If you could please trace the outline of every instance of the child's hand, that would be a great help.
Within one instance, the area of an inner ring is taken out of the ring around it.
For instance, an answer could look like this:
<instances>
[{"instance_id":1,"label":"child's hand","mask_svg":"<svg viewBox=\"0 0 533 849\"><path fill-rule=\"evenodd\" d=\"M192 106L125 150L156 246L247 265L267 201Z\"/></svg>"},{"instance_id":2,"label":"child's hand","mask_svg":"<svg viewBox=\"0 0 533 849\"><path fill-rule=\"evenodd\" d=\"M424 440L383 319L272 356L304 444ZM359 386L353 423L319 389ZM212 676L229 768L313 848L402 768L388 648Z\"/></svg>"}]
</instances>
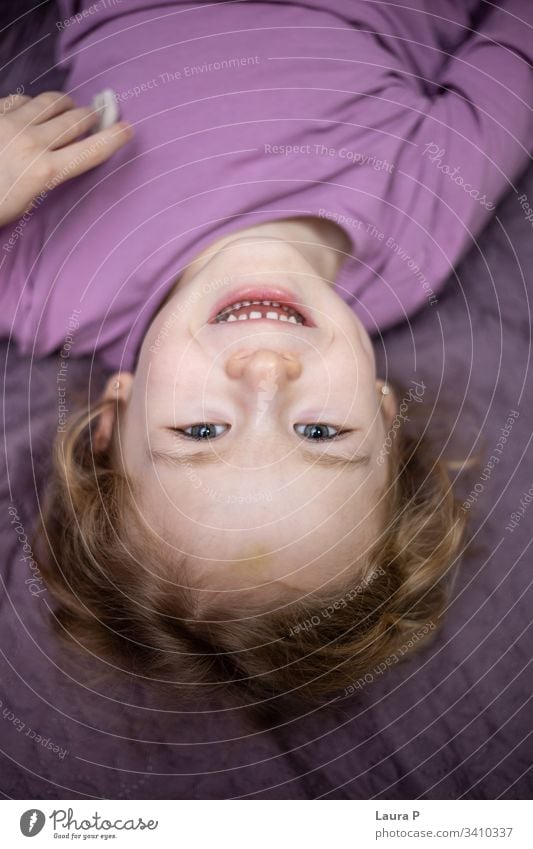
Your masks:
<instances>
[{"instance_id":1,"label":"child's hand","mask_svg":"<svg viewBox=\"0 0 533 849\"><path fill-rule=\"evenodd\" d=\"M35 197L67 180L79 175L106 161L133 136L133 128L121 121L80 141L75 140L98 125L100 114L91 107L77 108L71 98L59 92L45 92L33 98L19 94L0 99L0 226L16 219L27 211Z\"/></svg>"}]
</instances>

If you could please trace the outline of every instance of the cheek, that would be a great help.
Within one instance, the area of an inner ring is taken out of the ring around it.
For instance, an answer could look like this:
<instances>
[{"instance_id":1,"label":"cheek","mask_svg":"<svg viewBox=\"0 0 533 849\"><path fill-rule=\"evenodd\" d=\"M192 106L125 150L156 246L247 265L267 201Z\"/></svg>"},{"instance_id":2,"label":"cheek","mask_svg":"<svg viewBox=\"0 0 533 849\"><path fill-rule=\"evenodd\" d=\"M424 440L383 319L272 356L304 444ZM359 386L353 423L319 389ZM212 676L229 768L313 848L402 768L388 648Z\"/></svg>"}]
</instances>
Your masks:
<instances>
[{"instance_id":1,"label":"cheek","mask_svg":"<svg viewBox=\"0 0 533 849\"><path fill-rule=\"evenodd\" d=\"M357 337L356 346L364 359L365 363L365 368L375 374L375 354L371 339L363 325L355 315L354 317L356 324L356 333Z\"/></svg>"},{"instance_id":2,"label":"cheek","mask_svg":"<svg viewBox=\"0 0 533 849\"><path fill-rule=\"evenodd\" d=\"M336 382L343 396L347 395L352 398L360 413L361 421L368 424L376 415L376 397L377 393L375 368L373 361L361 346L351 348L346 346L329 366L329 379Z\"/></svg>"},{"instance_id":3,"label":"cheek","mask_svg":"<svg viewBox=\"0 0 533 849\"><path fill-rule=\"evenodd\" d=\"M120 464L128 477L134 480L138 477L142 477L146 460L145 455L145 446L148 441L147 431L148 427L143 417L139 415L132 403L128 408L125 414L121 417L120 424L119 439L117 443L117 448L120 458Z\"/></svg>"},{"instance_id":4,"label":"cheek","mask_svg":"<svg viewBox=\"0 0 533 849\"><path fill-rule=\"evenodd\" d=\"M139 362L138 376L145 389L146 397L165 391L167 398L171 399L173 391L181 385L185 386L198 380L198 375L196 374L194 354L190 347L173 342L167 340L163 346L150 345L144 352Z\"/></svg>"},{"instance_id":5,"label":"cheek","mask_svg":"<svg viewBox=\"0 0 533 849\"><path fill-rule=\"evenodd\" d=\"M347 338L353 348L354 356L361 357L364 364L363 368L375 372L375 355L373 345L369 335L358 316L347 307L349 314L347 318L346 332Z\"/></svg>"}]
</instances>

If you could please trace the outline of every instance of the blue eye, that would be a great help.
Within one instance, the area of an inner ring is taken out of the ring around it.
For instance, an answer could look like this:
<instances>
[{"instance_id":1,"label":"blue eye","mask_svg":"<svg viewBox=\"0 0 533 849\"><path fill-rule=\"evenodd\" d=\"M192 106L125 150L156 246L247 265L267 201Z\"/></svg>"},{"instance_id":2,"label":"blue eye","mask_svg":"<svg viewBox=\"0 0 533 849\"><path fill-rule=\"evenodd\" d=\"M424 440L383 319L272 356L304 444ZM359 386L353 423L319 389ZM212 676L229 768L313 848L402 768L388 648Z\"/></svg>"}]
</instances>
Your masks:
<instances>
[{"instance_id":1,"label":"blue eye","mask_svg":"<svg viewBox=\"0 0 533 849\"><path fill-rule=\"evenodd\" d=\"M203 423L198 423L183 429L179 429L181 433L182 433L188 437L199 441L202 440L207 440L215 438L221 434L217 432L217 428L221 428L223 433L227 425L218 425L211 423Z\"/></svg>"},{"instance_id":2,"label":"blue eye","mask_svg":"<svg viewBox=\"0 0 533 849\"><path fill-rule=\"evenodd\" d=\"M306 439L312 441L318 442L336 439L343 433L340 429L330 425L319 423L314 423L310 424L298 424L294 426L294 430ZM198 441L206 441L214 439L218 437L228 429L229 425L203 422L197 423L186 428L175 428L178 432L191 439Z\"/></svg>"},{"instance_id":3,"label":"blue eye","mask_svg":"<svg viewBox=\"0 0 533 849\"><path fill-rule=\"evenodd\" d=\"M318 423L312 423L314 424L300 425L295 425L294 429L307 439L317 441L323 441L337 438L341 432L339 429L329 425ZM299 431L298 428L303 428L303 432Z\"/></svg>"}]
</instances>

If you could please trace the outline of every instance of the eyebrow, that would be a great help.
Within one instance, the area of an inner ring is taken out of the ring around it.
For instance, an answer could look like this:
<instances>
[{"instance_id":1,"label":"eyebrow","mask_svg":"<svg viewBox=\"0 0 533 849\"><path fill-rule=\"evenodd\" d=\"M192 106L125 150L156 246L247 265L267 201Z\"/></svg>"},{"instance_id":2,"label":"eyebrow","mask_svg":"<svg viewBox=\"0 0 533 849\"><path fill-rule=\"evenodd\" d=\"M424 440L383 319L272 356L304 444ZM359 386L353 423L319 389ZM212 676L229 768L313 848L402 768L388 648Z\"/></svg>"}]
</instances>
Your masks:
<instances>
[{"instance_id":1,"label":"eyebrow","mask_svg":"<svg viewBox=\"0 0 533 849\"><path fill-rule=\"evenodd\" d=\"M341 455L326 453L319 454L303 447L296 453L310 464L337 469L339 468L356 467L368 465L371 458L370 454L346 455ZM156 461L165 462L173 466L190 463L200 467L219 463L224 457L211 450L205 450L179 454L158 450L149 450L149 456Z\"/></svg>"}]
</instances>

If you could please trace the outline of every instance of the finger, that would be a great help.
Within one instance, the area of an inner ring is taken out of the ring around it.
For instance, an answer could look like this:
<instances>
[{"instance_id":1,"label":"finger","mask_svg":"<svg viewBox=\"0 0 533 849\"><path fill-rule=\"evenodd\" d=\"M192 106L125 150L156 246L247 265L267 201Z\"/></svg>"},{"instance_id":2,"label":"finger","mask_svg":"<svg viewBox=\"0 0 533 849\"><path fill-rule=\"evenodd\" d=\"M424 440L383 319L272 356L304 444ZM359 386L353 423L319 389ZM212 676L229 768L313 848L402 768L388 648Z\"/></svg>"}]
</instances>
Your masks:
<instances>
[{"instance_id":1,"label":"finger","mask_svg":"<svg viewBox=\"0 0 533 849\"><path fill-rule=\"evenodd\" d=\"M16 93L18 94L12 94L6 97L0 99L0 116L15 110L32 99L28 96L24 95Z\"/></svg>"},{"instance_id":2,"label":"finger","mask_svg":"<svg viewBox=\"0 0 533 849\"><path fill-rule=\"evenodd\" d=\"M40 139L49 149L54 150L67 145L97 125L100 115L99 111L89 107L83 107L70 110L36 127L35 131Z\"/></svg>"},{"instance_id":3,"label":"finger","mask_svg":"<svg viewBox=\"0 0 533 849\"><path fill-rule=\"evenodd\" d=\"M101 131L84 140L52 152L51 157L54 175L52 182L56 185L66 180L84 173L109 159L112 155L123 147L135 135L132 126L124 122L120 122L112 127Z\"/></svg>"},{"instance_id":4,"label":"finger","mask_svg":"<svg viewBox=\"0 0 533 849\"><path fill-rule=\"evenodd\" d=\"M45 92L30 99L17 110L17 117L29 124L41 124L60 114L75 107L74 101L67 95L61 92Z\"/></svg>"}]
</instances>

